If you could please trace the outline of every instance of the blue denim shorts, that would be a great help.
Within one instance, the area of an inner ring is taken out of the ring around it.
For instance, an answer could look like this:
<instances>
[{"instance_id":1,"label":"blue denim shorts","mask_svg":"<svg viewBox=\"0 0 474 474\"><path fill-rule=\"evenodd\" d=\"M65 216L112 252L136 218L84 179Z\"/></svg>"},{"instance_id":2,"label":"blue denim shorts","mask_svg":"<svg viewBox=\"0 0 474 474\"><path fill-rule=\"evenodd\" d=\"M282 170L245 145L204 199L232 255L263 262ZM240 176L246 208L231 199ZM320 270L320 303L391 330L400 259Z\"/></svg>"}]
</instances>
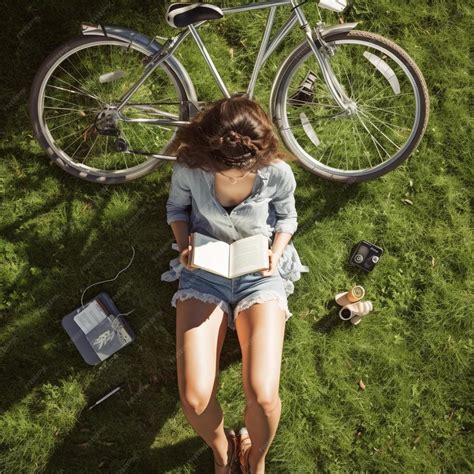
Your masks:
<instances>
[{"instance_id":1,"label":"blue denim shorts","mask_svg":"<svg viewBox=\"0 0 474 474\"><path fill-rule=\"evenodd\" d=\"M230 279L202 269L189 270L184 267L181 272L178 289L172 297L171 306L176 307L176 299L184 300L193 297L205 302L214 303L219 306L227 313L228 321L228 327L235 331L235 320L239 313L254 304L276 299L281 309L285 310L285 321L292 315L288 307L287 297L282 278L277 269L275 274L264 276L259 272L251 273Z\"/></svg>"}]
</instances>

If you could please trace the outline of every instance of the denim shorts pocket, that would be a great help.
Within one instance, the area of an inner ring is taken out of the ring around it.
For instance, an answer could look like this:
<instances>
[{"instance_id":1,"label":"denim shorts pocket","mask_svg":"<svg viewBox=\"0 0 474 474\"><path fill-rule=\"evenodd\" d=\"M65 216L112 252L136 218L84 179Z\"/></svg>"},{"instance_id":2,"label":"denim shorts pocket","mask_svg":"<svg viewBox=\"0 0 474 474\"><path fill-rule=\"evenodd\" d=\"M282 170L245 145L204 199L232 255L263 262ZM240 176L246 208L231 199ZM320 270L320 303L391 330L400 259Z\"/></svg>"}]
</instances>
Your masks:
<instances>
[{"instance_id":1,"label":"denim shorts pocket","mask_svg":"<svg viewBox=\"0 0 474 474\"><path fill-rule=\"evenodd\" d=\"M185 286L186 282L192 279L199 273L200 269L190 270L189 271L186 267L182 267L181 274L179 280L179 285L180 289L184 284Z\"/></svg>"}]
</instances>

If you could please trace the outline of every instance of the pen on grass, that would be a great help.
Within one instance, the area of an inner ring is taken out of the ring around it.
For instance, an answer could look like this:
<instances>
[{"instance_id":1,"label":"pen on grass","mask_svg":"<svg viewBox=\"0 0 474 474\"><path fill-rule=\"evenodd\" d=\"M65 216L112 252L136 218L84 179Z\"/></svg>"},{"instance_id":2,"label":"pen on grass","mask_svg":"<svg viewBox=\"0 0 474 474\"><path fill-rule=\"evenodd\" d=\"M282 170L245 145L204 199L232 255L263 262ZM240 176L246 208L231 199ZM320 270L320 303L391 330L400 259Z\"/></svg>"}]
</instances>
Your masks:
<instances>
[{"instance_id":1,"label":"pen on grass","mask_svg":"<svg viewBox=\"0 0 474 474\"><path fill-rule=\"evenodd\" d=\"M118 392L125 384L125 382L123 382L120 384L105 395L88 408L88 410L90 410L94 408L111 396Z\"/></svg>"}]
</instances>

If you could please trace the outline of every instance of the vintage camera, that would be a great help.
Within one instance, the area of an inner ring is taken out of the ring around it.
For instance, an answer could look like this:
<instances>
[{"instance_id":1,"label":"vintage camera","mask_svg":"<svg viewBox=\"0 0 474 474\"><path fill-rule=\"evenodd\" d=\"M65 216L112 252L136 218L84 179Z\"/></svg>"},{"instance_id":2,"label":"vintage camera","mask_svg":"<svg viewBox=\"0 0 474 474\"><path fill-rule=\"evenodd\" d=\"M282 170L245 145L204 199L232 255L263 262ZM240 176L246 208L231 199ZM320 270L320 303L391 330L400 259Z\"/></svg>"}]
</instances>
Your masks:
<instances>
[{"instance_id":1,"label":"vintage camera","mask_svg":"<svg viewBox=\"0 0 474 474\"><path fill-rule=\"evenodd\" d=\"M353 247L352 252L350 256L349 263L351 265L356 266L368 272L372 271L374 267L378 262L383 253L383 249L367 241L362 240Z\"/></svg>"}]
</instances>

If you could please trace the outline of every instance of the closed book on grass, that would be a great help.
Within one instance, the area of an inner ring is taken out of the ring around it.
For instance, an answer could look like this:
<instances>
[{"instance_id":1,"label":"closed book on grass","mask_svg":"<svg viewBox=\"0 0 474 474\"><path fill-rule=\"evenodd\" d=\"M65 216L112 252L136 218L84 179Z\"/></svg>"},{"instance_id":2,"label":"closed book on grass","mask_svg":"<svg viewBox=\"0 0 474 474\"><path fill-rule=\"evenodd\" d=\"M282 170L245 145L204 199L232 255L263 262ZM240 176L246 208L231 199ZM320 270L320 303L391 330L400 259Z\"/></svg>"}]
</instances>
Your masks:
<instances>
[{"instance_id":1,"label":"closed book on grass","mask_svg":"<svg viewBox=\"0 0 474 474\"><path fill-rule=\"evenodd\" d=\"M268 269L269 263L268 238L262 234L258 234L238 240L230 244L211 237L198 232L191 233L191 240L192 250L190 258L190 265L194 268L200 268L215 274L229 278L234 278L246 274Z\"/></svg>"}]
</instances>

